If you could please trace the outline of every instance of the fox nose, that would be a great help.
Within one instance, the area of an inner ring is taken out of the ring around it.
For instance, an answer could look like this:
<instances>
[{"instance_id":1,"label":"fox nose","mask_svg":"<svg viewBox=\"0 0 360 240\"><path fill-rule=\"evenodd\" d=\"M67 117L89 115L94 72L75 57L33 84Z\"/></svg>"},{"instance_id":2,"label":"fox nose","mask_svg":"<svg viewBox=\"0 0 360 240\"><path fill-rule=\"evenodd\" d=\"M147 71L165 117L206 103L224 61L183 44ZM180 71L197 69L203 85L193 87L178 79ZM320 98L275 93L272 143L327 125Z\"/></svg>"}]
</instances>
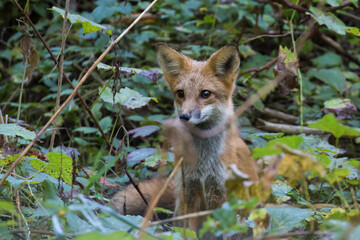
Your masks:
<instances>
[{"instance_id":1,"label":"fox nose","mask_svg":"<svg viewBox=\"0 0 360 240\"><path fill-rule=\"evenodd\" d=\"M189 121L191 117L189 114L184 113L180 115L179 116L180 120Z\"/></svg>"}]
</instances>

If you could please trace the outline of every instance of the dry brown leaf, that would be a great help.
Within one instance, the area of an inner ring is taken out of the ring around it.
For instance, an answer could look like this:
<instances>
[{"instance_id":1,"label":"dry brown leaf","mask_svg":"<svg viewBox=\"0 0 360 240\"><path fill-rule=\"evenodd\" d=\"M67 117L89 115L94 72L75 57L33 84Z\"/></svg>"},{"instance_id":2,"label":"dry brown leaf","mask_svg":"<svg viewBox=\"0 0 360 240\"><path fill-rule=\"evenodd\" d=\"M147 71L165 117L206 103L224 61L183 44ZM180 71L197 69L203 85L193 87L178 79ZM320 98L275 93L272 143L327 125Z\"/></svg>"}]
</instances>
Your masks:
<instances>
[{"instance_id":1,"label":"dry brown leaf","mask_svg":"<svg viewBox=\"0 0 360 240\"><path fill-rule=\"evenodd\" d=\"M291 183L291 181L304 180L305 178L305 173L308 171L315 171L321 175L325 175L325 170L323 166L315 159L308 155L298 150L291 149L283 145L278 145L278 147L286 154L282 159L278 170L278 174L288 178Z\"/></svg>"},{"instance_id":2,"label":"dry brown leaf","mask_svg":"<svg viewBox=\"0 0 360 240\"><path fill-rule=\"evenodd\" d=\"M298 87L298 84L296 79L297 77L297 72L299 65L298 59L286 48L283 49L280 45L277 64L276 64L273 69L275 76L280 73L284 73L285 75L284 80L280 81L278 85L282 95L288 95L291 91L293 89Z\"/></svg>"},{"instance_id":3,"label":"dry brown leaf","mask_svg":"<svg viewBox=\"0 0 360 240\"><path fill-rule=\"evenodd\" d=\"M33 71L36 67L38 64L40 60L40 58L39 53L34 49L36 48L32 48L31 53L31 55L28 61L30 65L27 70L27 74L28 80L27 79L28 84L31 79L31 75Z\"/></svg>"},{"instance_id":4,"label":"dry brown leaf","mask_svg":"<svg viewBox=\"0 0 360 240\"><path fill-rule=\"evenodd\" d=\"M32 52L33 45L33 41L31 37L27 35L25 35L21 38L20 43L20 50L23 56L23 63L28 62L29 62Z\"/></svg>"},{"instance_id":5,"label":"dry brown leaf","mask_svg":"<svg viewBox=\"0 0 360 240\"><path fill-rule=\"evenodd\" d=\"M243 173L234 165L230 166L232 173L226 181L225 185L227 190L227 194L228 198L234 192L238 198L248 200L251 198L257 198L264 202L268 199L271 193L271 186L275 178L279 164L281 159L281 155L271 157L270 164L265 168L263 172L260 176L260 180L255 182L256 181L250 181L247 175Z\"/></svg>"}]
</instances>

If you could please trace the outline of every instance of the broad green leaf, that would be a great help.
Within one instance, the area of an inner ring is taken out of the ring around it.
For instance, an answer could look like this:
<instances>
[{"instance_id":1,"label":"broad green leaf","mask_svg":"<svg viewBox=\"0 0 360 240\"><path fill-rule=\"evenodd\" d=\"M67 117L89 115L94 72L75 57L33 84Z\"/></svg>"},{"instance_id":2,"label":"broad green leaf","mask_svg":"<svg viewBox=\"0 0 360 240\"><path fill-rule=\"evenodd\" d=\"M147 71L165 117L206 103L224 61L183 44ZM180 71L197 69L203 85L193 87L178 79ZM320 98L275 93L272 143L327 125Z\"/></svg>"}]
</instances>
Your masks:
<instances>
[{"instance_id":1,"label":"broad green leaf","mask_svg":"<svg viewBox=\"0 0 360 240\"><path fill-rule=\"evenodd\" d=\"M303 141L303 138L300 136L292 135L294 136L286 136L278 139L270 140L267 144L268 147L274 146L279 143L287 146L293 149L294 149L298 148Z\"/></svg>"},{"instance_id":2,"label":"broad green leaf","mask_svg":"<svg viewBox=\"0 0 360 240\"><path fill-rule=\"evenodd\" d=\"M336 182L339 182L345 178L350 174L350 169L342 168L340 169L334 169L334 171L327 174L327 178L330 183L333 184Z\"/></svg>"},{"instance_id":3,"label":"broad green leaf","mask_svg":"<svg viewBox=\"0 0 360 240\"><path fill-rule=\"evenodd\" d=\"M0 134L10 136L16 137L14 136L19 136L25 139L29 140L33 140L36 136L36 135L33 131L27 130L27 129L17 125L18 124L0 124Z\"/></svg>"},{"instance_id":4,"label":"broad green leaf","mask_svg":"<svg viewBox=\"0 0 360 240\"><path fill-rule=\"evenodd\" d=\"M129 134L134 134L133 137L135 138L141 136L141 137L145 137L161 129L159 128L161 127L154 125L150 125L142 127L141 127L128 131Z\"/></svg>"},{"instance_id":5,"label":"broad green leaf","mask_svg":"<svg viewBox=\"0 0 360 240\"><path fill-rule=\"evenodd\" d=\"M151 148L141 148L143 149L138 149L133 151L128 155L127 160L131 162L135 162L137 163L143 160L148 157L152 156L153 155L159 151L159 149Z\"/></svg>"},{"instance_id":6,"label":"broad green leaf","mask_svg":"<svg viewBox=\"0 0 360 240\"><path fill-rule=\"evenodd\" d=\"M14 239L14 237L10 232L7 226L6 222L5 222L0 219L0 239L3 240L10 240Z\"/></svg>"},{"instance_id":7,"label":"broad green leaf","mask_svg":"<svg viewBox=\"0 0 360 240\"><path fill-rule=\"evenodd\" d=\"M312 70L309 73L309 75L317 78L327 84L331 86L340 93L341 93L345 90L346 84L346 80L344 76L339 70L329 69L322 69L318 71Z\"/></svg>"},{"instance_id":8,"label":"broad green leaf","mask_svg":"<svg viewBox=\"0 0 360 240\"><path fill-rule=\"evenodd\" d=\"M21 153L17 153L19 154L11 155L5 157L1 155L0 156L0 165L7 166L8 166L14 162L20 154ZM25 158L21 159L24 160L24 159Z\"/></svg>"},{"instance_id":9,"label":"broad green leaf","mask_svg":"<svg viewBox=\"0 0 360 240\"><path fill-rule=\"evenodd\" d=\"M168 215L170 215L174 213L173 211L159 207L155 207L154 210L156 213L164 213Z\"/></svg>"},{"instance_id":10,"label":"broad green leaf","mask_svg":"<svg viewBox=\"0 0 360 240\"><path fill-rule=\"evenodd\" d=\"M157 80L159 76L159 71L157 70L145 70L134 68L120 67L120 72L126 75L128 77L137 74L137 75L145 77L153 81L153 82L157 81ZM97 66L98 69L101 69L106 71L110 70L115 71L115 67L103 63L99 63Z\"/></svg>"},{"instance_id":11,"label":"broad green leaf","mask_svg":"<svg viewBox=\"0 0 360 240\"><path fill-rule=\"evenodd\" d=\"M358 6L358 0L348 0L355 5L357 8Z\"/></svg>"},{"instance_id":12,"label":"broad green leaf","mask_svg":"<svg viewBox=\"0 0 360 240\"><path fill-rule=\"evenodd\" d=\"M285 134L283 133L255 133L248 136L250 138L255 137L259 137L259 136L264 138L268 140L271 139L275 138L279 138L283 136Z\"/></svg>"},{"instance_id":13,"label":"broad green leaf","mask_svg":"<svg viewBox=\"0 0 360 240\"><path fill-rule=\"evenodd\" d=\"M57 179L61 177L67 184L72 185L73 169L73 159L64 154L52 152L51 152L47 154L48 159L48 163L38 159L34 159L30 160L30 163L36 170L44 172L48 174L54 178Z\"/></svg>"},{"instance_id":14,"label":"broad green leaf","mask_svg":"<svg viewBox=\"0 0 360 240\"><path fill-rule=\"evenodd\" d=\"M319 120L310 124L309 123L309 127L320 129L326 132L333 134L335 138L339 138L343 136L354 136L352 137L360 136L360 131L354 128L346 126L342 124L335 118L333 114L328 114L324 116Z\"/></svg>"},{"instance_id":15,"label":"broad green leaf","mask_svg":"<svg viewBox=\"0 0 360 240\"><path fill-rule=\"evenodd\" d=\"M157 101L157 99L155 98L148 97L144 97L138 92L126 87L127 88L122 88L119 93L116 93L114 97L112 92L110 88L106 87L104 91L101 91L104 89L100 88L99 87L99 92L102 93L100 97L103 101L107 102L112 104L119 103L130 109L140 108L141 107L145 105L151 100Z\"/></svg>"},{"instance_id":16,"label":"broad green leaf","mask_svg":"<svg viewBox=\"0 0 360 240\"><path fill-rule=\"evenodd\" d=\"M216 221L220 221L222 226L220 227L225 228L230 228L232 225L236 224L236 213L233 208L228 205L223 205L222 207L215 210L213 214L213 216Z\"/></svg>"},{"instance_id":17,"label":"broad green leaf","mask_svg":"<svg viewBox=\"0 0 360 240\"><path fill-rule=\"evenodd\" d=\"M88 134L95 133L99 131L97 128L91 127L81 127L74 129L73 132L83 132L84 134Z\"/></svg>"},{"instance_id":18,"label":"broad green leaf","mask_svg":"<svg viewBox=\"0 0 360 240\"><path fill-rule=\"evenodd\" d=\"M153 155L150 156L146 158L145 159L144 165L150 167L155 167L159 160L160 162L162 155L163 154L159 151L157 152Z\"/></svg>"},{"instance_id":19,"label":"broad green leaf","mask_svg":"<svg viewBox=\"0 0 360 240\"><path fill-rule=\"evenodd\" d=\"M190 229L186 228L185 231L186 239L197 239L196 232ZM180 227L172 227L173 230L178 233L182 236L183 236L184 232L184 228Z\"/></svg>"},{"instance_id":20,"label":"broad green leaf","mask_svg":"<svg viewBox=\"0 0 360 240\"><path fill-rule=\"evenodd\" d=\"M338 18L332 13L328 12L324 12L321 10L312 6L310 6L310 11L312 12L307 14L309 14L321 25L326 25L328 28L341 35L345 35L345 31L348 27Z\"/></svg>"},{"instance_id":21,"label":"broad green leaf","mask_svg":"<svg viewBox=\"0 0 360 240\"><path fill-rule=\"evenodd\" d=\"M344 1L342 0L326 0L327 3L332 6L338 6Z\"/></svg>"},{"instance_id":22,"label":"broad green leaf","mask_svg":"<svg viewBox=\"0 0 360 240\"><path fill-rule=\"evenodd\" d=\"M101 239L112 240L120 240L118 239L125 240L135 240L136 238L129 233L125 231L118 231L108 234L104 234L97 232L93 232L82 235L75 238L73 239L76 240L97 240Z\"/></svg>"},{"instance_id":23,"label":"broad green leaf","mask_svg":"<svg viewBox=\"0 0 360 240\"><path fill-rule=\"evenodd\" d=\"M15 211L15 206L13 206L10 202L2 200L0 200L0 208L1 210L5 210L9 212L13 211L14 209Z\"/></svg>"},{"instance_id":24,"label":"broad green leaf","mask_svg":"<svg viewBox=\"0 0 360 240\"><path fill-rule=\"evenodd\" d=\"M351 102L351 100L349 99L344 99L339 98L330 100L324 102L324 106L327 108L345 108L349 102L350 104Z\"/></svg>"},{"instance_id":25,"label":"broad green leaf","mask_svg":"<svg viewBox=\"0 0 360 240\"><path fill-rule=\"evenodd\" d=\"M281 234L289 232L297 228L301 227L305 227L305 223L306 224L304 220L309 217L312 213L312 210L283 206L285 207L267 208L266 207L266 211L271 215L269 231L270 235L277 234Z\"/></svg>"},{"instance_id":26,"label":"broad green leaf","mask_svg":"<svg viewBox=\"0 0 360 240\"><path fill-rule=\"evenodd\" d=\"M301 136L297 136L293 135L295 136L287 136L280 138L271 140L267 142L265 147L257 147L253 149L252 153L252 157L255 158L260 158L266 156L277 155L282 153L281 149L276 148L276 144L282 144L287 146L293 149L295 149L299 147L303 141L303 139Z\"/></svg>"},{"instance_id":27,"label":"broad green leaf","mask_svg":"<svg viewBox=\"0 0 360 240\"><path fill-rule=\"evenodd\" d=\"M75 214L71 212L67 212L69 213L66 213L66 219L68 228L75 233L79 233L86 232L93 230L97 230L94 227L84 220Z\"/></svg>"},{"instance_id":28,"label":"broad green leaf","mask_svg":"<svg viewBox=\"0 0 360 240\"><path fill-rule=\"evenodd\" d=\"M100 31L105 31L110 35L112 35L112 31L106 27L102 25L96 23L90 20L79 15L68 13L67 17L69 21L73 24L77 23L81 23L84 31L83 32L84 35L88 33ZM50 10L54 11L58 13L64 18L65 12L64 10L53 6Z\"/></svg>"},{"instance_id":29,"label":"broad green leaf","mask_svg":"<svg viewBox=\"0 0 360 240\"><path fill-rule=\"evenodd\" d=\"M332 52L328 52L311 60L314 64L320 68L329 67L331 67L341 65L342 61L341 57L337 54Z\"/></svg>"},{"instance_id":30,"label":"broad green leaf","mask_svg":"<svg viewBox=\"0 0 360 240\"><path fill-rule=\"evenodd\" d=\"M106 133L111 129L112 125L112 118L110 116L106 116L106 117L101 119L99 122L99 124L104 133Z\"/></svg>"},{"instance_id":31,"label":"broad green leaf","mask_svg":"<svg viewBox=\"0 0 360 240\"><path fill-rule=\"evenodd\" d=\"M261 158L265 156L279 155L283 152L279 149L278 149L271 147L267 146L265 147L257 147L253 149L252 153L252 157L256 159Z\"/></svg>"},{"instance_id":32,"label":"broad green leaf","mask_svg":"<svg viewBox=\"0 0 360 240\"><path fill-rule=\"evenodd\" d=\"M345 32L353 34L354 35L360 37L360 29L356 27L351 27L345 30L347 31Z\"/></svg>"},{"instance_id":33,"label":"broad green leaf","mask_svg":"<svg viewBox=\"0 0 360 240\"><path fill-rule=\"evenodd\" d=\"M286 47L284 49L281 45L280 47L280 51L281 51L285 52L286 56L285 60L284 58L284 63L288 64L287 63L296 61L297 59L295 52L292 51Z\"/></svg>"},{"instance_id":34,"label":"broad green leaf","mask_svg":"<svg viewBox=\"0 0 360 240\"><path fill-rule=\"evenodd\" d=\"M289 200L290 198L291 197L287 195L293 188L288 184L284 181L276 180L272 185L272 194L275 198L277 203L281 203Z\"/></svg>"}]
</instances>

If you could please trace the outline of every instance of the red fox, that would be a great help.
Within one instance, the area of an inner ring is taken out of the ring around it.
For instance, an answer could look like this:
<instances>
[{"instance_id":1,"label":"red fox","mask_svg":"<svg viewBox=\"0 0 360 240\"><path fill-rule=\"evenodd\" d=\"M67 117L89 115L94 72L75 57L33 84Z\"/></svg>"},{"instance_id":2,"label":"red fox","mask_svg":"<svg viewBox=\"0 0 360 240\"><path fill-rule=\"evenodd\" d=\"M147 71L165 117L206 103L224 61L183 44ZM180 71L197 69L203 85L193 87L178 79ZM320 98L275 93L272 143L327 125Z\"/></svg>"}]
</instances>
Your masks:
<instances>
[{"instance_id":1,"label":"red fox","mask_svg":"<svg viewBox=\"0 0 360 240\"><path fill-rule=\"evenodd\" d=\"M175 204L175 216L186 214L183 207L186 202L187 213L191 213L218 208L226 199L225 181L231 164L235 164L239 170L248 175L250 180L256 181L258 177L255 163L247 146L239 136L235 120L232 97L240 61L238 50L235 45L227 45L217 51L206 61L196 61L182 54L166 44L157 44L157 58L174 98L175 112L177 119L168 123L164 130L172 145L176 163L183 157L184 175L185 184L183 184L181 171L177 172L173 181L161 199L159 205L171 209ZM113 199L113 203L120 213L135 214L141 214L147 208L134 188L130 187L124 191L117 193ZM158 192L165 180L161 179L155 179L140 183L139 187L147 199ZM191 219L188 226L195 231L199 230L204 219ZM183 192L185 187L185 199Z\"/></svg>"}]
</instances>

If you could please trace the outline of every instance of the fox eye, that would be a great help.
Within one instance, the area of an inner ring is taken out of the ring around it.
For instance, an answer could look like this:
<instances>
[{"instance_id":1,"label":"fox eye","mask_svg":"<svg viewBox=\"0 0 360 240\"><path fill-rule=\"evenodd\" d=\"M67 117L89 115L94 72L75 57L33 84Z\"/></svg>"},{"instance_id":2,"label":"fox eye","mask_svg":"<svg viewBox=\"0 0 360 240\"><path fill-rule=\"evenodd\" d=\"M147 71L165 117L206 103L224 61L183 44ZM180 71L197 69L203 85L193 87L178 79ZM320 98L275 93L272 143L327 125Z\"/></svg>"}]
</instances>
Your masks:
<instances>
[{"instance_id":1,"label":"fox eye","mask_svg":"<svg viewBox=\"0 0 360 240\"><path fill-rule=\"evenodd\" d=\"M211 96L211 92L207 90L203 90L200 94L201 98L207 99L208 98Z\"/></svg>"},{"instance_id":2,"label":"fox eye","mask_svg":"<svg viewBox=\"0 0 360 240\"><path fill-rule=\"evenodd\" d=\"M176 93L177 97L180 98L184 98L184 91L182 90L177 90Z\"/></svg>"}]
</instances>

